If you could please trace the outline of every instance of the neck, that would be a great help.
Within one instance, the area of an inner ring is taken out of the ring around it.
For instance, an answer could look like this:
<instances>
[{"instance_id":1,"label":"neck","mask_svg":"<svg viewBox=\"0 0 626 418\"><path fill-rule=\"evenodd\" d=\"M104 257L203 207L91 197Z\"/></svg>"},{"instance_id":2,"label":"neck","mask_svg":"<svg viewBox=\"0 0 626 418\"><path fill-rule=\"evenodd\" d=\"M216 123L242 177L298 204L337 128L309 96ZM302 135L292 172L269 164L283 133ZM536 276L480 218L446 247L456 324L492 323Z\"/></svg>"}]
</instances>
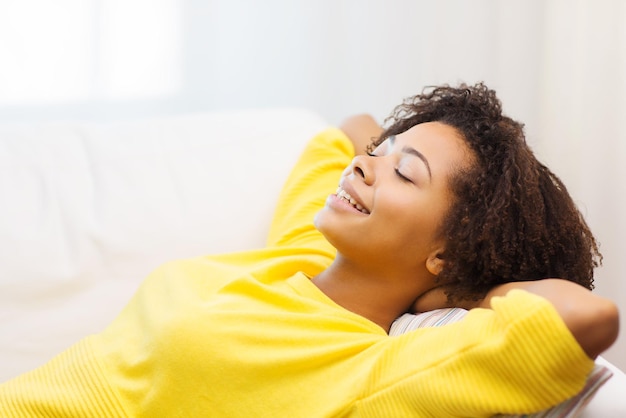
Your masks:
<instances>
[{"instance_id":1,"label":"neck","mask_svg":"<svg viewBox=\"0 0 626 418\"><path fill-rule=\"evenodd\" d=\"M364 317L375 323L388 332L393 321L408 310L418 296L427 290L422 283L429 283L420 279L416 274L409 279L403 278L399 272L389 271L377 271L368 266L357 266L339 255L330 267L312 279L313 283L333 301L346 309Z\"/></svg>"}]
</instances>

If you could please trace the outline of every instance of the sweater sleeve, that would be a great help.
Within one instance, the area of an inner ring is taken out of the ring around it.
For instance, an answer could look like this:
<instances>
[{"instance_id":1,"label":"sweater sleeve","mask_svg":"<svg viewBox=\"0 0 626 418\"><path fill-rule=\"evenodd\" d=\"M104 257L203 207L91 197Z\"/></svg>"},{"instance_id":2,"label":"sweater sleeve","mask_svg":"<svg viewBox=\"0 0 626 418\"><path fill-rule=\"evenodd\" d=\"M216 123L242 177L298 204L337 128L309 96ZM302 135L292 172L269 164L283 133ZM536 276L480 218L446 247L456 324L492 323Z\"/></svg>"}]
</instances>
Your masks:
<instances>
[{"instance_id":1,"label":"sweater sleeve","mask_svg":"<svg viewBox=\"0 0 626 418\"><path fill-rule=\"evenodd\" d=\"M268 246L284 246L318 248L334 254L334 250L326 241L319 231L314 227L313 222L315 214L322 209L328 196L336 190L342 172L354 156L353 146L345 134L337 128L329 128L316 136L309 142L289 176L279 197L267 241Z\"/></svg>"},{"instance_id":2,"label":"sweater sleeve","mask_svg":"<svg viewBox=\"0 0 626 418\"><path fill-rule=\"evenodd\" d=\"M360 408L363 417L383 416L391 410L397 414L399 405L407 409L397 416L461 416L488 417L497 413L508 414L532 413L549 408L576 394L584 386L586 377L595 364L588 358L550 303L542 297L520 290L513 290L504 297L494 298L491 309L473 309L462 321L437 328L421 328L398 337L398 343L383 366L390 371L388 378L363 398Z\"/></svg>"},{"instance_id":3,"label":"sweater sleeve","mask_svg":"<svg viewBox=\"0 0 626 418\"><path fill-rule=\"evenodd\" d=\"M93 340L96 337L88 337L57 356L44 366L19 376L0 385L0 417L6 418L91 417L126 417L130 415L124 409L117 393L108 383L104 366L98 358Z\"/></svg>"}]
</instances>

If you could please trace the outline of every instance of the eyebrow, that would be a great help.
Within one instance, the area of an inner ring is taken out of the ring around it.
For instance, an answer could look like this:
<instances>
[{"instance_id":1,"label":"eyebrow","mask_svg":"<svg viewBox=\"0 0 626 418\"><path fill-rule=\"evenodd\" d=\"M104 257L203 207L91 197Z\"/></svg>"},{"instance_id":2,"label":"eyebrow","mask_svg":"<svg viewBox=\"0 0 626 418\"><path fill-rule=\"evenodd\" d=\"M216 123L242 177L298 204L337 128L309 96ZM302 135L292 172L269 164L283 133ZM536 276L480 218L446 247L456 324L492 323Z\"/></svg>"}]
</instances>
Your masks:
<instances>
[{"instance_id":1,"label":"eyebrow","mask_svg":"<svg viewBox=\"0 0 626 418\"><path fill-rule=\"evenodd\" d=\"M402 148L402 152L413 155L419 158L425 165L427 169L429 177L432 181L432 175L430 166L428 161L424 155L422 153L415 149L411 147L406 146ZM393 135L388 138L389 141L391 146L393 146L395 139L395 135Z\"/></svg>"}]
</instances>

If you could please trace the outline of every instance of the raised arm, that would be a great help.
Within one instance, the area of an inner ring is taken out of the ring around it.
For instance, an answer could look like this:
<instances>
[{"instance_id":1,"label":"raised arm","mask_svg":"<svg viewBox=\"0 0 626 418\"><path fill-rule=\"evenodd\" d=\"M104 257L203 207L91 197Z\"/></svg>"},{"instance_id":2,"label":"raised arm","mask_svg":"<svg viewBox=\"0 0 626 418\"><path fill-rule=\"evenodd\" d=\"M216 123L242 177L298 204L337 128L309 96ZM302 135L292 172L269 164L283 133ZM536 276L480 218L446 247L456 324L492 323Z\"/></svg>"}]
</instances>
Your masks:
<instances>
[{"instance_id":1,"label":"raised arm","mask_svg":"<svg viewBox=\"0 0 626 418\"><path fill-rule=\"evenodd\" d=\"M329 128L312 138L299 158L286 181L279 197L267 240L267 246L293 246L321 249L328 252L332 250L334 258L334 250L326 241L319 231L315 229L313 222L315 214L321 210L328 196L336 191L341 174L354 156L353 148L347 136L340 130L336 128Z\"/></svg>"},{"instance_id":2,"label":"raised arm","mask_svg":"<svg viewBox=\"0 0 626 418\"><path fill-rule=\"evenodd\" d=\"M454 306L470 309L475 308L491 308L494 301L497 297L504 296L513 289L520 289L540 296L548 300L553 306L581 347L590 358L594 358L611 346L616 340L619 330L619 312L614 302L597 295L577 284L563 279L544 279L535 281L513 282L497 286L490 291L483 300L457 302ZM442 288L436 288L419 297L414 306L416 311L425 311L445 307L451 307Z\"/></svg>"},{"instance_id":3,"label":"raised arm","mask_svg":"<svg viewBox=\"0 0 626 418\"><path fill-rule=\"evenodd\" d=\"M366 153L368 145L371 143L374 138L378 138L383 131L382 128L371 115L365 114L358 114L350 117L344 120L340 127L340 128L348 137L351 141L354 147L356 156Z\"/></svg>"},{"instance_id":4,"label":"raised arm","mask_svg":"<svg viewBox=\"0 0 626 418\"><path fill-rule=\"evenodd\" d=\"M269 246L285 246L328 247L326 241L313 226L314 215L322 208L328 195L335 192L342 172L356 154L364 154L372 140L380 135L382 129L370 115L361 114L347 118L338 128L331 128L319 134L310 141L294 167L282 190L274 216L267 242Z\"/></svg>"},{"instance_id":5,"label":"raised arm","mask_svg":"<svg viewBox=\"0 0 626 418\"><path fill-rule=\"evenodd\" d=\"M594 358L607 349L614 343L618 335L619 327L619 314L616 305L611 301L595 294L578 284L562 279L546 279L535 281L509 283L498 286L490 291L479 306L490 308L494 297L506 295L511 289L521 289L542 296L552 304L581 347L590 358Z\"/></svg>"}]
</instances>

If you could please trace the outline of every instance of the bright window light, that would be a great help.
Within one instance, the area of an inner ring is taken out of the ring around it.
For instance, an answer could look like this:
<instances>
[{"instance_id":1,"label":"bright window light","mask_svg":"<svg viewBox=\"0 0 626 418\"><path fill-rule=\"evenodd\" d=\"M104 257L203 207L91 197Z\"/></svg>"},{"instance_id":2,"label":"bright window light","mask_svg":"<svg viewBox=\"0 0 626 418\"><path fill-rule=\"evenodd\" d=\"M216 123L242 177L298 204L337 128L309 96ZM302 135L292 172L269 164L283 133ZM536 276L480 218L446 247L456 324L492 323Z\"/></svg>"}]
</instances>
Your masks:
<instances>
[{"instance_id":1,"label":"bright window light","mask_svg":"<svg viewBox=\"0 0 626 418\"><path fill-rule=\"evenodd\" d=\"M77 101L105 99L138 99L167 96L177 92L181 84L181 6L178 0L37 0L2 0L0 4L0 105L65 103Z\"/></svg>"},{"instance_id":2,"label":"bright window light","mask_svg":"<svg viewBox=\"0 0 626 418\"><path fill-rule=\"evenodd\" d=\"M142 98L167 95L174 93L181 87L181 65L180 2L176 0L102 0L99 14L102 30L100 35L101 49L102 95L107 98Z\"/></svg>"}]
</instances>

